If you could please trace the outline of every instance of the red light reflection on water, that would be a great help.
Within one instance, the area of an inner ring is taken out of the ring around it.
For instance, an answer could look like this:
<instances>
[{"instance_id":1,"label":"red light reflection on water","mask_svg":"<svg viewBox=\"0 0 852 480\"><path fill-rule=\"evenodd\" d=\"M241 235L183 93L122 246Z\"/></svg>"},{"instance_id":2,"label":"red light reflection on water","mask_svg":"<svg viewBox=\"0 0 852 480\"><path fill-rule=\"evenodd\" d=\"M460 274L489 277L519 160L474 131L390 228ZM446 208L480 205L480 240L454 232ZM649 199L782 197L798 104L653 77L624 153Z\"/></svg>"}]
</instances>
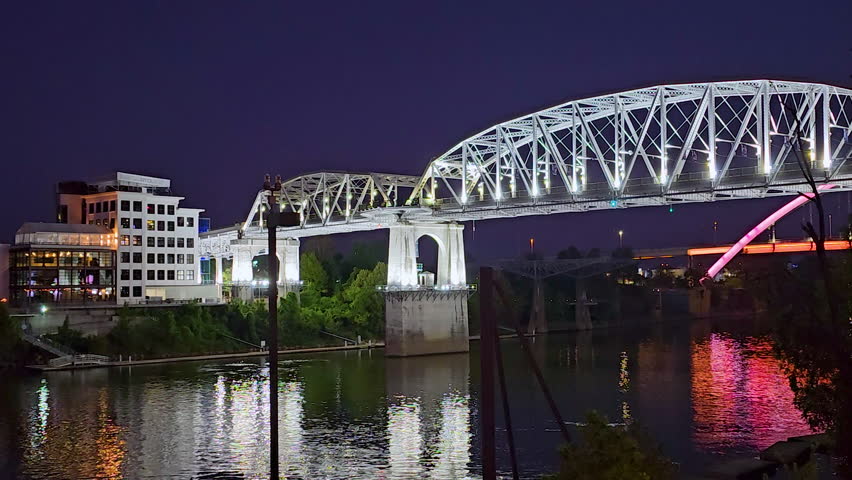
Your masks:
<instances>
[{"instance_id":1,"label":"red light reflection on water","mask_svg":"<svg viewBox=\"0 0 852 480\"><path fill-rule=\"evenodd\" d=\"M739 450L758 450L791 436L813 433L793 403L793 393L777 359L773 357L771 344L765 339L749 338L745 340L736 340L721 334L711 334L708 339L691 344L691 395L693 407L694 441L699 448L713 452L724 452L735 448Z\"/></svg>"}]
</instances>

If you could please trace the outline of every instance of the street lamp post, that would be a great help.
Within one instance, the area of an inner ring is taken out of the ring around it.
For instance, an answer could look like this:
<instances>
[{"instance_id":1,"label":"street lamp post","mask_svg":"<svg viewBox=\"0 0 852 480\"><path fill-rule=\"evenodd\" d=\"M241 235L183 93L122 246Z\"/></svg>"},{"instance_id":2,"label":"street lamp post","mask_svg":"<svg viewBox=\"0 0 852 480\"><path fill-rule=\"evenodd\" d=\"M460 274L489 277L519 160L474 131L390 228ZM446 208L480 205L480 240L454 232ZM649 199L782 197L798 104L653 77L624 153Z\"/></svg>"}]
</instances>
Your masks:
<instances>
[{"instance_id":1,"label":"street lamp post","mask_svg":"<svg viewBox=\"0 0 852 480\"><path fill-rule=\"evenodd\" d=\"M619 240L619 248L622 249L623 247L623 234L624 234L623 230L619 230L618 232Z\"/></svg>"},{"instance_id":2,"label":"street lamp post","mask_svg":"<svg viewBox=\"0 0 852 480\"><path fill-rule=\"evenodd\" d=\"M268 278L269 348L269 375L270 461L270 478L277 480L279 476L278 443L278 325L277 316L278 294L278 279L279 263L277 255L277 240L276 236L278 223L277 193L282 189L281 178L277 176L273 185L270 181L270 176L266 175L262 190L267 191L269 206L269 213L267 217L268 249Z\"/></svg>"},{"instance_id":3,"label":"street lamp post","mask_svg":"<svg viewBox=\"0 0 852 480\"><path fill-rule=\"evenodd\" d=\"M718 221L715 221L714 219L713 226L713 242L715 246L717 243L717 237Z\"/></svg>"}]
</instances>

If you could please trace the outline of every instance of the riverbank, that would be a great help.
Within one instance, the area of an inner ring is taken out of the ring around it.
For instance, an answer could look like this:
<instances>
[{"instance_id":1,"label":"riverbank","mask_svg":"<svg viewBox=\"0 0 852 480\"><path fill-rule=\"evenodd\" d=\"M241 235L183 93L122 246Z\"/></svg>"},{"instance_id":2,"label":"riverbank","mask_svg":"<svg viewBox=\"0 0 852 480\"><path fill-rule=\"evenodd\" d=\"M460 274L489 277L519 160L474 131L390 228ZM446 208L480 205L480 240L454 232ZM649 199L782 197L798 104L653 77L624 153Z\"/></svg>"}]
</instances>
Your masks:
<instances>
[{"instance_id":1,"label":"riverbank","mask_svg":"<svg viewBox=\"0 0 852 480\"><path fill-rule=\"evenodd\" d=\"M54 371L88 369L95 368L122 367L194 361L221 360L267 356L269 351L248 351L231 353L194 355L175 357L164 357L151 359L112 361L100 364L70 365L58 367L52 367L48 365L27 365L28 369L44 372ZM385 347L384 342L370 342L341 346L328 346L280 349L278 355L287 355L328 352L348 350L380 349ZM472 335L468 337L469 341L480 341L480 335ZM515 338L516 334L503 334L498 338ZM532 338L535 334L524 334Z\"/></svg>"},{"instance_id":2,"label":"riverbank","mask_svg":"<svg viewBox=\"0 0 852 480\"><path fill-rule=\"evenodd\" d=\"M152 359L112 361L100 364L72 365L57 367L51 367L47 365L28 365L27 368L43 372L52 371L115 367L126 367L157 364L194 361L219 360L267 356L269 351L248 351L231 353L195 355L175 357L165 357ZM278 350L279 355L285 355L326 352L345 350L357 350L379 348L384 348L384 342L369 343L340 346L327 346Z\"/></svg>"}]
</instances>

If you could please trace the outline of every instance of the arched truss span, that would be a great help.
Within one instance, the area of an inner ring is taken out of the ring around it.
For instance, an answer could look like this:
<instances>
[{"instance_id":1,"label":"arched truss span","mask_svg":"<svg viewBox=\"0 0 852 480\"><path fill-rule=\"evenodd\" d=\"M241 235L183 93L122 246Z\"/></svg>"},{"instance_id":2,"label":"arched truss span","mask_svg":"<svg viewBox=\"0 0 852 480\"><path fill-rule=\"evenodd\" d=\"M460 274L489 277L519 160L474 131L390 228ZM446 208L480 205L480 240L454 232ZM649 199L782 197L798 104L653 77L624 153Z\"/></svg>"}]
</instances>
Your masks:
<instances>
[{"instance_id":1,"label":"arched truss span","mask_svg":"<svg viewBox=\"0 0 852 480\"><path fill-rule=\"evenodd\" d=\"M707 278L713 279L743 248L754 240L759 235L786 215L803 205L815 196L813 192L803 193L774 212L755 226L733 245L710 267L702 280L702 283ZM820 191L830 190L836 186L832 184L823 184L816 187Z\"/></svg>"},{"instance_id":2,"label":"arched truss span","mask_svg":"<svg viewBox=\"0 0 852 480\"><path fill-rule=\"evenodd\" d=\"M657 86L569 102L493 126L464 140L430 163L408 199L408 205L430 206L438 216L459 220L601 208L612 208L729 198L751 198L799 191L804 179L795 156L796 152L808 160L820 179L831 180L843 189L852 178L850 131L852 124L852 90L819 84L766 80L743 81ZM802 132L804 152L798 152L795 130Z\"/></svg>"}]
</instances>

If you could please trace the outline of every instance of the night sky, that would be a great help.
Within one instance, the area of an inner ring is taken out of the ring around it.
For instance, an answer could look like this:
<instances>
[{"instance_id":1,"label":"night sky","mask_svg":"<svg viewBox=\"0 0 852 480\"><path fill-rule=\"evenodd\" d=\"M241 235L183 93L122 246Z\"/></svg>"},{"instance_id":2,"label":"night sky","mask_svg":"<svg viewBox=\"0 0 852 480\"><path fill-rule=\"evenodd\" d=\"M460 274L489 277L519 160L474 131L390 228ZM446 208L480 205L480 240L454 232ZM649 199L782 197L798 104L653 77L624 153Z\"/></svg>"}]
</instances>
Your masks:
<instances>
[{"instance_id":1,"label":"night sky","mask_svg":"<svg viewBox=\"0 0 852 480\"><path fill-rule=\"evenodd\" d=\"M852 4L851 0L668 2L399 2L229 2L183 1L6 2L0 11L0 242L11 242L14 231L25 221L52 221L56 181L99 177L118 170L169 177L187 206L204 208L217 228L243 219L266 171L287 177L322 169L420 174L431 158L467 136L497 122L570 99L664 83L759 78L804 80L852 87ZM671 214L664 207L483 222L467 229L469 255L479 258L514 255L524 250L531 235L545 254L569 245L615 247L618 228L625 230L625 244L641 247L678 246L712 241L712 220L719 220L719 241L732 241L785 199L680 206ZM849 197L844 193L829 196L836 229L848 213ZM779 236L798 237L804 209L779 226Z\"/></svg>"}]
</instances>

